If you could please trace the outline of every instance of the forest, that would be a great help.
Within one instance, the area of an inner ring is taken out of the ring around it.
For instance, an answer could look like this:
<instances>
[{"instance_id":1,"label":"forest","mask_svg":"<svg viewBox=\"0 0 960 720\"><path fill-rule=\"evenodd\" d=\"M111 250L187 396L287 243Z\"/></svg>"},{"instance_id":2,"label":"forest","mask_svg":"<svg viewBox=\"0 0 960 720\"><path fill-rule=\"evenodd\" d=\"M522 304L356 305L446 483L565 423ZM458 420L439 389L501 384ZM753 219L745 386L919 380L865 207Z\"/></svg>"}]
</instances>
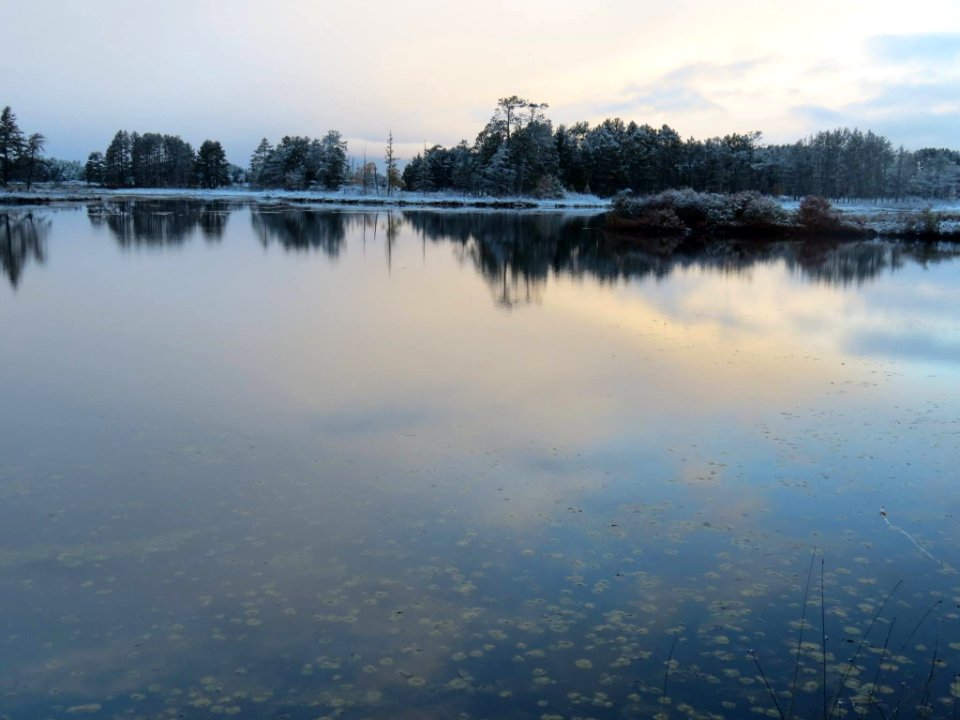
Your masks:
<instances>
[{"instance_id":1,"label":"forest","mask_svg":"<svg viewBox=\"0 0 960 720\"><path fill-rule=\"evenodd\" d=\"M449 148L435 143L404 163L394 154L392 133L388 136L385 156L379 161L351 158L341 133L332 129L321 137L285 136L274 145L265 137L252 152L246 169L228 162L220 141L205 140L197 150L177 135L119 130L104 150L91 152L85 165L43 157L45 136L21 131L9 105L0 115L0 167L3 184L76 180L111 188L214 188L243 184L255 189L337 190L347 185L368 193L389 195L398 190L460 193L478 196L561 197L566 191L609 197L626 192L643 196L677 188L714 193L756 192L797 198L813 194L834 199L956 199L960 185L960 152L944 148L906 149L873 132L847 128L824 130L790 144L764 144L759 130L704 139L682 138L675 129L608 118L593 126L585 122L555 127L546 114L549 105L513 95L499 99L489 120L472 141L464 140Z\"/></svg>"}]
</instances>

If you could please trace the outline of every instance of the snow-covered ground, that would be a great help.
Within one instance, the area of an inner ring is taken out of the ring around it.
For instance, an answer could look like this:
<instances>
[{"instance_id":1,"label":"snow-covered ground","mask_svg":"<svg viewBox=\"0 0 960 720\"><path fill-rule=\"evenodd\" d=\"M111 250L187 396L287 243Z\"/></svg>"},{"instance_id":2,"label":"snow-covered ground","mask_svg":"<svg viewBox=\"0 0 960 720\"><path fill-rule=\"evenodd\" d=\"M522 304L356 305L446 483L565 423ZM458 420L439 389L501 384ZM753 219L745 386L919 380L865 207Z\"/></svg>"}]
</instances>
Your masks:
<instances>
[{"instance_id":1,"label":"snow-covered ground","mask_svg":"<svg viewBox=\"0 0 960 720\"><path fill-rule=\"evenodd\" d=\"M904 232L905 226L927 214L934 219L940 232L944 234L960 233L960 200L934 200L919 198L906 198L901 200L851 201L833 201L833 208L843 216L862 220L866 226L882 235L896 235ZM800 201L783 199L780 204L787 210L797 210Z\"/></svg>"},{"instance_id":2,"label":"snow-covered ground","mask_svg":"<svg viewBox=\"0 0 960 720\"><path fill-rule=\"evenodd\" d=\"M560 199L538 199L527 197L480 197L450 192L425 193L397 192L389 196L347 187L338 191L316 191L252 190L240 187L213 189L191 189L146 188L114 190L88 186L80 181L55 185L36 185L30 192L20 189L0 191L0 206L7 204L25 205L124 199L190 199L202 201L220 200L266 204L295 204L306 207L316 206L332 209L424 207L454 211L488 210L582 212L598 213L609 210L612 200L591 195L568 193ZM834 201L833 208L845 216L861 219L870 228L884 235L902 234L906 226L926 213L934 215L939 231L946 234L960 233L960 200L942 201L909 198L904 200L852 201ZM800 205L798 200L780 198L781 207L793 211Z\"/></svg>"},{"instance_id":3,"label":"snow-covered ground","mask_svg":"<svg viewBox=\"0 0 960 720\"><path fill-rule=\"evenodd\" d=\"M610 207L611 200L591 195L569 193L558 199L538 199L527 197L480 197L448 192L428 193L396 192L391 195L367 193L351 188L335 191L315 191L253 190L242 188L198 189L142 188L115 190L70 183L56 186L36 186L29 192L21 190L0 191L0 205L7 204L66 202L146 198L155 199L193 199L202 201L223 200L265 203L295 203L306 206L315 205L332 208L343 207L427 207L477 209L521 209L547 211L552 210L564 211L579 210L602 212Z\"/></svg>"}]
</instances>

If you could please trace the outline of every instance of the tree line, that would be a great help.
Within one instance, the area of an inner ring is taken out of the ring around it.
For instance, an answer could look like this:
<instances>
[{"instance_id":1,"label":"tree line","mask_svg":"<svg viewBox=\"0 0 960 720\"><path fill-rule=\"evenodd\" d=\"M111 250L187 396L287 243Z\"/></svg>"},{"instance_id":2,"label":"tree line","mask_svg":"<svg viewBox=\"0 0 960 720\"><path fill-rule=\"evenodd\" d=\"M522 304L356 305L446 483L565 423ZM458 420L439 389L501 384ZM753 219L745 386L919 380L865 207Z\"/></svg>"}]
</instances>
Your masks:
<instances>
[{"instance_id":1,"label":"tree line","mask_svg":"<svg viewBox=\"0 0 960 720\"><path fill-rule=\"evenodd\" d=\"M683 138L667 124L658 128L610 118L593 127L585 122L555 128L542 112L548 105L513 96L500 99L493 116L471 145L465 140L451 148L435 145L414 156L402 173L405 188L423 191L450 190L478 194L556 196L566 190L610 197L624 191L646 195L676 188L690 188L700 192L731 193L752 190L768 194L793 196L820 195L837 199L867 199L917 197L944 199L957 197L960 186L960 152L929 147L911 152L870 131L844 128L820 132L792 144L762 145L760 132L736 133L704 140Z\"/></svg>"},{"instance_id":2,"label":"tree line","mask_svg":"<svg viewBox=\"0 0 960 720\"><path fill-rule=\"evenodd\" d=\"M257 188L281 188L296 190L317 187L328 190L337 190L346 182L348 171L347 144L336 130L331 130L322 138L312 139L308 136L284 136L275 147L264 137L251 156L247 180L250 186Z\"/></svg>"},{"instance_id":3,"label":"tree line","mask_svg":"<svg viewBox=\"0 0 960 720\"><path fill-rule=\"evenodd\" d=\"M191 187L216 188L232 184L242 179L242 173L235 173L228 162L220 141L204 140L198 151L194 151L191 145L178 136L148 132L143 134L119 130L103 153L95 151L89 155L84 171L84 180L111 188L187 188Z\"/></svg>"},{"instance_id":4,"label":"tree line","mask_svg":"<svg viewBox=\"0 0 960 720\"><path fill-rule=\"evenodd\" d=\"M721 194L752 190L767 194L795 196L819 195L836 199L924 198L953 199L960 195L960 152L943 148L906 149L871 131L843 128L819 132L791 144L762 144L760 132L735 133L707 139L683 139L675 129L609 118L592 127L586 121L555 127L545 114L549 105L513 95L499 100L491 117L472 142L464 140L449 148L436 144L415 155L403 168L394 153L391 132L383 162L350 160L345 139L334 129L321 137L285 136L274 146L265 137L254 150L246 170L230 164L219 141L207 140L196 151L177 135L118 131L104 152L92 152L81 172L85 181L113 188L151 187L210 188L243 183L255 188L316 189L336 190L347 184L376 192L404 189L423 192L448 191L476 195L558 197L568 190L608 197L624 192L647 195L678 187ZM80 165L42 157L44 135L22 133L10 108L5 106L0 117L0 170L3 184L79 178Z\"/></svg>"}]
</instances>

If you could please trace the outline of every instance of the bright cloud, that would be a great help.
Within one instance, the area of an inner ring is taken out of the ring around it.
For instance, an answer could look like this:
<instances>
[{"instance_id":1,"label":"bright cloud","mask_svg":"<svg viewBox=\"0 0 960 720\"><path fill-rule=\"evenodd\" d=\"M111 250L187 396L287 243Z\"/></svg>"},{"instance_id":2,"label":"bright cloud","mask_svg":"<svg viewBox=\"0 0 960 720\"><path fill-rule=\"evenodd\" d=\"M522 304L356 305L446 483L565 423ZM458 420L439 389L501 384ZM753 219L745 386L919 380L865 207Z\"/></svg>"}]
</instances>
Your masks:
<instances>
[{"instance_id":1,"label":"bright cloud","mask_svg":"<svg viewBox=\"0 0 960 720\"><path fill-rule=\"evenodd\" d=\"M351 153L379 155L388 130L406 153L426 144L472 141L500 97L516 93L549 104L554 123L595 122L612 115L653 125L669 124L687 138L762 130L769 141L788 141L840 123L876 130L909 147L955 144L951 132L960 116L952 98L960 82L960 6L952 0L916 0L906 13L900 3L809 1L802 4L756 0L653 2L630 0L499 0L480 5L438 0L328 2L284 0L269 4L247 0L177 0L147 5L110 0L34 0L29 3L3 0L0 71L5 80L0 104L12 105L24 128L45 132L51 154L77 159L105 146L118 128L175 133L197 145L208 137L223 142L232 161L243 165L262 136L275 140L285 134L320 135L332 127L352 139Z\"/></svg>"}]
</instances>

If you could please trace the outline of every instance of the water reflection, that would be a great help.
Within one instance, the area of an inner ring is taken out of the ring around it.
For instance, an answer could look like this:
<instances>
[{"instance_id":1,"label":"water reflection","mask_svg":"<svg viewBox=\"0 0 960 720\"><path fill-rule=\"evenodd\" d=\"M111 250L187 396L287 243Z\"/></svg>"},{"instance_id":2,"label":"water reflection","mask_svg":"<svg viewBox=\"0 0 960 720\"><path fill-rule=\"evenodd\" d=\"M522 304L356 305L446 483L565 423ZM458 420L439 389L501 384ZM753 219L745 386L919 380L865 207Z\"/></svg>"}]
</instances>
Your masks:
<instances>
[{"instance_id":1,"label":"water reflection","mask_svg":"<svg viewBox=\"0 0 960 720\"><path fill-rule=\"evenodd\" d=\"M373 218L365 215L349 216L334 212L318 212L309 210L281 208L253 208L251 212L251 220L254 231L263 246L267 247L272 243L276 243L287 251L303 251L318 250L332 258L337 257L343 249L346 239L347 220L366 226Z\"/></svg>"},{"instance_id":2,"label":"water reflection","mask_svg":"<svg viewBox=\"0 0 960 720\"><path fill-rule=\"evenodd\" d=\"M788 269L814 282L841 286L866 283L884 273L900 270L908 263L926 266L960 257L960 249L956 245L924 243L894 243L879 241L847 242L810 240L801 242L722 239L706 243L694 240L664 243L642 239L632 244L607 238L602 231L600 218L567 218L555 215L529 215L449 214L407 212L403 217L417 233L436 242L454 241L462 246L461 256L468 259L489 282L501 304L512 307L517 299L541 296L543 283L551 273L576 277L592 277L604 282L653 278L664 279L677 270L691 267L729 273L748 273L758 264L784 263Z\"/></svg>"},{"instance_id":3,"label":"water reflection","mask_svg":"<svg viewBox=\"0 0 960 720\"><path fill-rule=\"evenodd\" d=\"M17 288L24 268L31 260L42 265L46 259L45 243L51 224L49 217L37 217L31 212L1 212L0 217L0 264L12 287Z\"/></svg>"},{"instance_id":4,"label":"water reflection","mask_svg":"<svg viewBox=\"0 0 960 720\"><path fill-rule=\"evenodd\" d=\"M185 244L197 230L208 243L222 240L231 210L229 204L220 201L202 202L183 200L135 200L92 204L87 207L87 215L93 227L107 227L122 247L145 246L175 246Z\"/></svg>"},{"instance_id":5,"label":"water reflection","mask_svg":"<svg viewBox=\"0 0 960 720\"><path fill-rule=\"evenodd\" d=\"M614 247L589 218L465 213L321 213L301 208L236 208L227 241L212 249L187 242L204 234L199 222L175 232L159 207L117 224L134 244L136 222L178 242L169 254L119 252L105 213L83 243L84 215L61 213L46 245L68 258L45 271L45 289L1 304L0 443L0 694L11 717L286 717L292 720L413 717L670 718L779 717L749 651L754 650L780 703L797 719L822 717L822 680L843 704L833 717L894 716L929 699L936 717L950 717L951 672L930 660L957 638L957 429L956 368L919 368L911 357L858 357L848 346L860 331L902 330L956 347L957 267L935 267L951 249L924 246L724 243L709 247ZM497 310L542 301L524 313Z\"/></svg>"},{"instance_id":6,"label":"water reflection","mask_svg":"<svg viewBox=\"0 0 960 720\"><path fill-rule=\"evenodd\" d=\"M333 259L343 254L350 230L358 230L364 242L383 242L388 266L392 263L395 241L406 228L426 242L455 245L458 259L473 266L486 281L496 305L506 309L542 301L546 281L551 275L593 278L605 283L649 278L664 279L679 269L700 268L725 273L749 273L756 265L782 262L790 271L811 281L835 286L861 285L887 272L896 272L911 264L926 267L959 257L960 249L950 244L871 241L847 242L809 240L804 242L740 240L662 242L646 239L628 243L607 237L602 231L602 218L548 214L394 211L363 213L332 212L303 208L253 206L249 211L253 232L264 247L275 244L287 251L319 251ZM224 201L200 202L185 200L134 200L90 204L86 213L93 227L106 227L121 246L181 246L198 232L207 242L222 240L230 215L243 209ZM31 213L4 213L0 237L4 273L16 288L28 259L43 264L46 255L43 243L50 222Z\"/></svg>"}]
</instances>

